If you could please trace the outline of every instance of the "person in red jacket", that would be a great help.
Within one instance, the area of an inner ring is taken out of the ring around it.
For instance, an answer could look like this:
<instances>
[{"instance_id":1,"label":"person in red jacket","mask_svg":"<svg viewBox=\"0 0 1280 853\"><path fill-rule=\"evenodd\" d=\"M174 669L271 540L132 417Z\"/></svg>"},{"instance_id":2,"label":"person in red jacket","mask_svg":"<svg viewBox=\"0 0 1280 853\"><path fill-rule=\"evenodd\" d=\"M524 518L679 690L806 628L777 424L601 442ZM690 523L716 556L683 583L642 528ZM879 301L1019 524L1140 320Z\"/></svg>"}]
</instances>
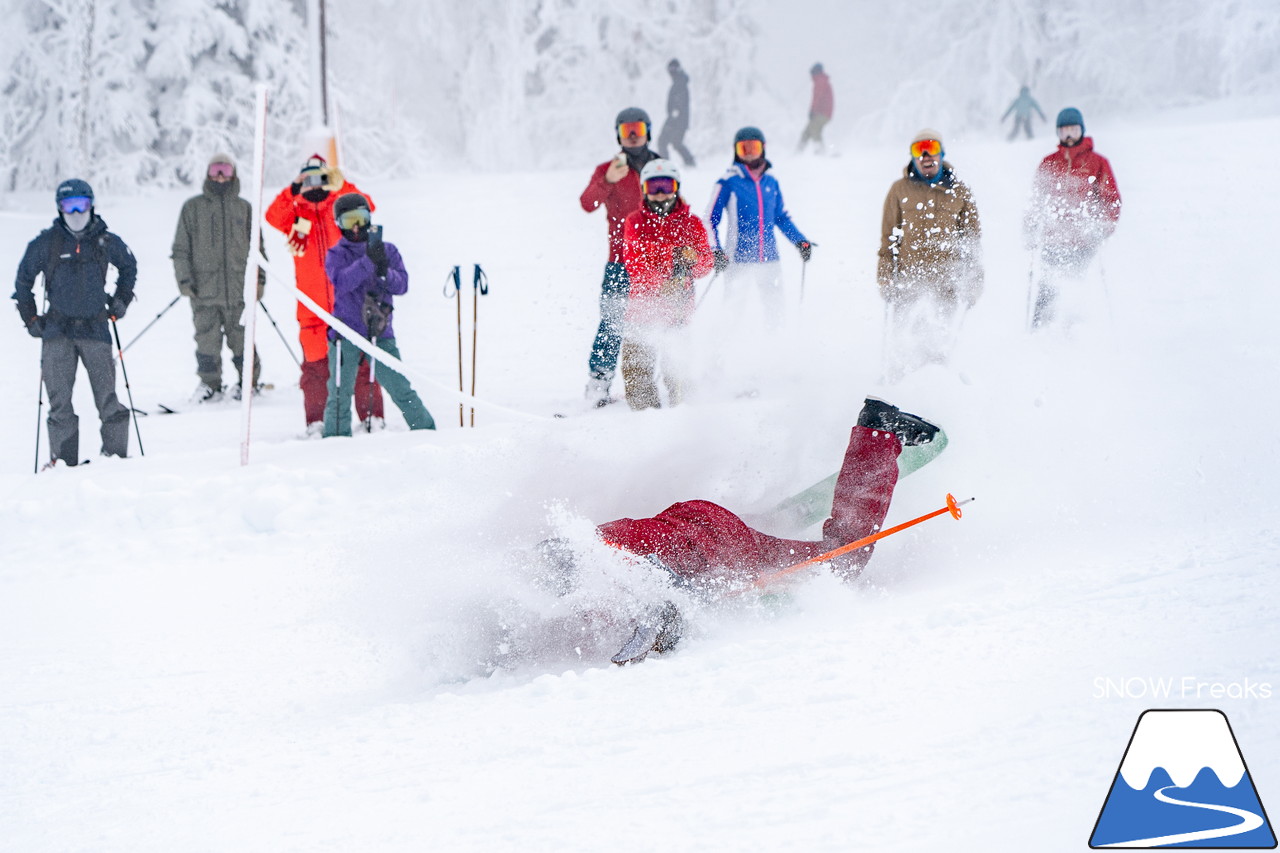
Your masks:
<instances>
[{"instance_id":1,"label":"person in red jacket","mask_svg":"<svg viewBox=\"0 0 1280 853\"><path fill-rule=\"evenodd\" d=\"M694 281L712 271L713 259L705 226L678 194L680 175L675 165L666 159L655 159L644 165L640 177L645 203L625 219L623 239L624 263L630 283L620 358L627 402L633 410L661 407L655 375L660 364L670 406L679 403L682 395L680 367L683 331L694 310Z\"/></svg>"},{"instance_id":2,"label":"person in red jacket","mask_svg":"<svg viewBox=\"0 0 1280 853\"><path fill-rule=\"evenodd\" d=\"M753 529L727 508L703 499L676 503L651 518L624 518L598 525L597 533L602 541L669 573L675 585L704 600L716 600L766 574L821 555L881 530L898 480L898 457L904 447L932 443L939 431L937 425L876 398L868 397L852 430L837 479L831 512L822 529L822 539L816 541L784 539ZM669 601L652 606L642 615L631 639L612 660L620 664L643 659L650 651L662 652L674 647L681 635L680 611ZM565 539L548 539L538 545L538 583L563 596L579 587L580 566L572 545ZM831 560L830 566L841 579L854 580L871 559L874 544Z\"/></svg>"},{"instance_id":3,"label":"person in red jacket","mask_svg":"<svg viewBox=\"0 0 1280 853\"><path fill-rule=\"evenodd\" d=\"M268 223L288 236L289 247L294 256L297 286L328 312L333 310L333 289L324 268L327 251L342 238L333 215L333 206L339 193L364 193L343 178L337 167L332 167L317 153L307 160L295 181L281 191L266 210L265 217ZM327 323L299 301L297 312L303 361L300 385L303 393L307 435L318 438L322 436L329 372ZM365 359L356 375L355 394L357 413L362 423L384 423L384 408L380 386L375 381L370 388L369 367Z\"/></svg>"},{"instance_id":4,"label":"person in red jacket","mask_svg":"<svg viewBox=\"0 0 1280 853\"><path fill-rule=\"evenodd\" d=\"M615 374L621 342L621 327L629 285L623 254L623 225L627 216L640 207L642 198L639 175L645 164L659 156L648 147L651 136L651 124L648 114L642 109L631 107L618 112L615 122L616 137L622 149L613 158L597 167L580 198L582 209L589 213L604 205L607 216L609 251L602 284L600 302L601 318L589 358L589 378L585 393L589 402L598 407L610 403L609 388Z\"/></svg>"},{"instance_id":5,"label":"person in red jacket","mask_svg":"<svg viewBox=\"0 0 1280 853\"><path fill-rule=\"evenodd\" d=\"M813 85L813 89L808 121L799 144L798 152L802 152L810 140L815 142L818 153L823 153L824 147L822 136L823 129L833 116L834 110L834 95L829 76L825 72L821 63L815 63L810 70Z\"/></svg>"},{"instance_id":6,"label":"person in red jacket","mask_svg":"<svg viewBox=\"0 0 1280 853\"><path fill-rule=\"evenodd\" d=\"M1036 288L1031 324L1034 330L1052 322L1059 286L1065 280L1077 280L1083 277L1100 246L1115 230L1121 212L1121 199L1109 161L1094 150L1093 138L1086 136L1082 113L1077 108L1065 108L1057 116L1057 130L1060 142L1057 151L1045 157L1038 167L1033 186L1032 200L1024 221L1027 248L1039 253L1041 269Z\"/></svg>"}]
</instances>

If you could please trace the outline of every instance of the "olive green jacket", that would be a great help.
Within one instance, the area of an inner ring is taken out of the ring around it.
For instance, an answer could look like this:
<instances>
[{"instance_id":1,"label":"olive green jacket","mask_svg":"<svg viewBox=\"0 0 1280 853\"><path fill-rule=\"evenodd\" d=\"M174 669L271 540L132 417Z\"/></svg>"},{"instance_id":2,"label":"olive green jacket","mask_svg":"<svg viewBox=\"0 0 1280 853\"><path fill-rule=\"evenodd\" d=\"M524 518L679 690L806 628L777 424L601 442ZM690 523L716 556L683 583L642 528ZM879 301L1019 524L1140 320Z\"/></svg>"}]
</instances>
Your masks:
<instances>
[{"instance_id":1,"label":"olive green jacket","mask_svg":"<svg viewBox=\"0 0 1280 853\"><path fill-rule=\"evenodd\" d=\"M239 178L234 176L227 184L219 185L206 178L202 193L186 201L180 213L171 254L179 291L197 304L243 305L244 277L247 262L253 213L251 203L239 197ZM259 294L262 279L260 271Z\"/></svg>"}]
</instances>

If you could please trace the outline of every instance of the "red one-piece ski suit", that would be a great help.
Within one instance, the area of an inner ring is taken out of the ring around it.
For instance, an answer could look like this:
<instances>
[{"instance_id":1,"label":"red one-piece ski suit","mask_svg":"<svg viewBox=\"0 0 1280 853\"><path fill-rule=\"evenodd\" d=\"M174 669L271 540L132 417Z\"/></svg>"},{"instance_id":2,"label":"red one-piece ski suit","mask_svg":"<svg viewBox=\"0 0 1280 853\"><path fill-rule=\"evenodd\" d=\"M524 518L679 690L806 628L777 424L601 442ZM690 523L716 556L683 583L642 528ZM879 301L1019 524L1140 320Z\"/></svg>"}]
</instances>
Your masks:
<instances>
[{"instance_id":1,"label":"red one-piece ski suit","mask_svg":"<svg viewBox=\"0 0 1280 853\"><path fill-rule=\"evenodd\" d=\"M837 481L831 516L823 525L822 541L787 540L754 530L732 512L712 502L698 500L676 503L652 518L636 519L625 518L599 525L598 530L603 540L639 556L653 555L679 577L688 579L727 574L749 577L811 558L878 531L883 524L897 480L901 441L892 433L854 426ZM854 574L868 562L874 546L866 546L835 564L842 573Z\"/></svg>"}]
</instances>

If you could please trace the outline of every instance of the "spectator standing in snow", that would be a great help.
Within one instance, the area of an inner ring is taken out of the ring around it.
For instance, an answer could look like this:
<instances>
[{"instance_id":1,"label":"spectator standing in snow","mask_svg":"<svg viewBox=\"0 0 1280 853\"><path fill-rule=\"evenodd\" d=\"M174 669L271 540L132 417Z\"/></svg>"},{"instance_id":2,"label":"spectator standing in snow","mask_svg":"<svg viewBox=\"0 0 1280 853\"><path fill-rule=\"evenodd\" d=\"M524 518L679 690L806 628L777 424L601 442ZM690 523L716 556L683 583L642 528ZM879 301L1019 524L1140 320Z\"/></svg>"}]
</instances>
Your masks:
<instances>
[{"instance_id":1,"label":"spectator standing in snow","mask_svg":"<svg viewBox=\"0 0 1280 853\"><path fill-rule=\"evenodd\" d=\"M346 192L335 201L333 212L342 237L326 254L325 269L333 285L334 316L393 357L400 359L392 324L393 296L407 293L409 279L400 254L395 244L382 242L381 227L371 226L371 202L359 192ZM328 393L324 414L324 436L351 436L351 402L362 354L355 345L330 328ZM411 430L435 429L434 420L406 378L391 368L379 364L377 376L403 414Z\"/></svg>"},{"instance_id":2,"label":"spectator standing in snow","mask_svg":"<svg viewBox=\"0 0 1280 853\"><path fill-rule=\"evenodd\" d=\"M682 396L683 331L694 309L694 281L712 271L713 261L705 228L679 195L680 173L673 163L661 158L647 163L640 174L645 203L627 217L624 227L624 259L630 284L621 349L621 363L627 402L633 410L661 407L655 376L660 362L669 405L678 405Z\"/></svg>"},{"instance_id":3,"label":"spectator standing in snow","mask_svg":"<svg viewBox=\"0 0 1280 853\"><path fill-rule=\"evenodd\" d=\"M621 328L629 286L623 253L623 228L626 217L640 207L642 199L639 175L645 164L659 156L648 147L651 134L651 124L648 113L632 106L619 112L614 122L616 138L622 149L614 157L596 168L580 198L582 209L589 213L604 205L606 211L609 243L600 300L601 319L589 358L589 378L585 395L591 404L600 407L610 403L609 389L616 370L621 341Z\"/></svg>"},{"instance_id":4,"label":"spectator standing in snow","mask_svg":"<svg viewBox=\"0 0 1280 853\"><path fill-rule=\"evenodd\" d=\"M1032 200L1024 221L1024 231L1028 248L1039 253L1041 268L1036 287L1032 321L1033 329L1052 321L1059 286L1065 280L1081 280L1101 245L1115 230L1121 212L1121 198L1109 161L1094 150L1092 138L1086 135L1081 111L1068 107L1059 113L1056 122L1059 141L1058 150L1042 159L1034 179Z\"/></svg>"},{"instance_id":5,"label":"spectator standing in snow","mask_svg":"<svg viewBox=\"0 0 1280 853\"><path fill-rule=\"evenodd\" d=\"M815 63L810 70L813 86L809 118L800 141L798 151L802 152L809 141L815 141L817 153L823 153L825 148L822 136L823 129L833 116L834 108L834 95L829 76L825 72L821 63Z\"/></svg>"},{"instance_id":6,"label":"spectator standing in snow","mask_svg":"<svg viewBox=\"0 0 1280 853\"><path fill-rule=\"evenodd\" d=\"M233 399L240 399L243 380L244 329L241 318L244 310L244 275L248 257L253 214L251 204L239 196L240 186L233 158L225 154L215 154L209 161L201 194L191 198L182 206L171 252L179 292L190 300L195 332L197 371L200 382L192 398L197 404L222 399L222 349L224 338L238 375L236 385L230 389ZM260 374L260 360L255 350L252 384L256 389ZM258 294L259 300L265 281L265 273L259 268Z\"/></svg>"},{"instance_id":7,"label":"spectator standing in snow","mask_svg":"<svg viewBox=\"0 0 1280 853\"><path fill-rule=\"evenodd\" d=\"M50 405L47 421L50 449L50 467L59 461L74 467L79 461L78 418L71 403L78 364L84 364L100 419L101 453L105 456L127 457L130 412L117 400L109 318L122 319L134 295L137 267L133 254L121 238L108 230L105 221L95 212L93 191L87 182L73 178L58 185L55 196L58 214L52 225L29 243L18 269L13 297L28 334L42 339L41 370ZM39 314L34 293L35 278L43 274L46 312ZM117 277L113 295L106 292L108 265L116 267Z\"/></svg>"},{"instance_id":8,"label":"spectator standing in snow","mask_svg":"<svg viewBox=\"0 0 1280 853\"><path fill-rule=\"evenodd\" d=\"M887 370L896 379L902 372L928 362L945 364L962 316L960 307L972 307L982 292L983 276L980 253L981 229L978 210L969 187L958 178L946 157L941 134L924 128L910 142L910 159L901 178L891 185L884 202L877 275L881 295L890 308L890 336L894 343L889 349L901 360L897 369Z\"/></svg>"},{"instance_id":9,"label":"spectator standing in snow","mask_svg":"<svg viewBox=\"0 0 1280 853\"><path fill-rule=\"evenodd\" d=\"M281 191L264 214L267 222L288 236L289 247L294 257L297 287L327 311L333 312L333 289L325 271L325 260L328 251L341 237L333 216L333 207L339 192L361 192L317 154L307 160L295 181ZM323 432L323 422L329 376L327 323L300 302L296 311L304 360L300 384L303 393L307 435L318 438ZM383 423L384 411L380 386L370 390L369 368L365 363L356 374L356 408L362 422L375 427Z\"/></svg>"},{"instance_id":10,"label":"spectator standing in snow","mask_svg":"<svg viewBox=\"0 0 1280 853\"><path fill-rule=\"evenodd\" d=\"M1025 130L1026 139L1033 139L1032 126L1032 111L1039 114L1041 121L1048 121L1036 100L1031 95L1028 87L1023 85L1016 99L1011 104L1001 119L1001 123L1012 114L1015 120L1012 131L1008 138L1010 142L1016 138L1020 129Z\"/></svg>"},{"instance_id":11,"label":"spectator standing in snow","mask_svg":"<svg viewBox=\"0 0 1280 853\"><path fill-rule=\"evenodd\" d=\"M694 157L684 144L684 138L689 126L689 78L677 59L672 59L667 66L672 81L667 100L667 116L657 143L659 156L664 159L669 159L669 147L674 147L686 166L692 168L696 166Z\"/></svg>"}]
</instances>

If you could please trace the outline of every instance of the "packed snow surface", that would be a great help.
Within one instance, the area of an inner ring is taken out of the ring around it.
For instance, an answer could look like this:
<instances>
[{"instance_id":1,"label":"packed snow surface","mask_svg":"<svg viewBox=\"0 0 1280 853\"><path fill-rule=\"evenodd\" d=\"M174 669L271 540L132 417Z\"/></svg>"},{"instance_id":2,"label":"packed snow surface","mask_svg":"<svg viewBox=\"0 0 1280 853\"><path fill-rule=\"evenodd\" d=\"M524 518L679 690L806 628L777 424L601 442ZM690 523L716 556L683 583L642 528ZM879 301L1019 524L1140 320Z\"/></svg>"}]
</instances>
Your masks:
<instances>
[{"instance_id":1,"label":"packed snow surface","mask_svg":"<svg viewBox=\"0 0 1280 853\"><path fill-rule=\"evenodd\" d=\"M399 346L441 430L410 434L390 402L385 433L305 442L296 367L265 317L257 332L270 389L253 406L251 464L240 467L239 408L186 406L196 382L189 308L181 301L125 354L146 457L100 459L86 379L77 382L83 468L32 475L40 352L12 314L1 341L0 608L0 848L7 851L832 850L1083 850L1138 715L1149 707L1220 707L1229 717L1264 804L1280 797L1277 441L1280 295L1273 252L1280 216L1257 158L1260 141L1280 137L1280 120L1212 120L1190 112L1089 126L1125 197L1121 224L1077 302L1079 322L1035 337L1025 333L1028 262L1019 229L1034 167L1053 142L948 139L948 159L973 189L983 217L986 293L966 319L952 363L879 385L883 313L872 278L882 200L907 159L904 150L844 144L842 158L795 157L784 144L771 152L792 216L817 246L800 298L800 260L784 246L788 306L782 349L752 397L705 381L685 406L633 415L622 404L587 413L581 399L604 259L604 214L583 215L576 201L594 163L529 175L438 174L412 185L365 185L410 268L410 294L396 303ZM622 669L606 661L622 638L607 608L581 620L527 582L528 546L554 534L587 543L593 524L699 496L753 515L835 469L864 394L877 394L946 426L948 451L899 485L889 524L941 507L946 493L977 498L959 523L944 516L886 540L857 584L813 574L779 597L689 610L686 638L673 653ZM119 328L128 341L177 294L167 253L183 193L100 196L97 209L140 258L139 299ZM457 308L440 294L446 269L464 264L462 332L470 388L471 265L480 262L493 282L479 304L477 396L537 418L477 409L475 429L457 427ZM15 270L25 243L53 218L45 194L5 198L0 253ZM681 189L699 212L728 156L702 151ZM296 350L293 300L273 284L264 302ZM291 268L280 234L267 233L276 268ZM1175 686L1167 697L1137 688L1163 677ZM701 311L714 317L720 280Z\"/></svg>"}]
</instances>

